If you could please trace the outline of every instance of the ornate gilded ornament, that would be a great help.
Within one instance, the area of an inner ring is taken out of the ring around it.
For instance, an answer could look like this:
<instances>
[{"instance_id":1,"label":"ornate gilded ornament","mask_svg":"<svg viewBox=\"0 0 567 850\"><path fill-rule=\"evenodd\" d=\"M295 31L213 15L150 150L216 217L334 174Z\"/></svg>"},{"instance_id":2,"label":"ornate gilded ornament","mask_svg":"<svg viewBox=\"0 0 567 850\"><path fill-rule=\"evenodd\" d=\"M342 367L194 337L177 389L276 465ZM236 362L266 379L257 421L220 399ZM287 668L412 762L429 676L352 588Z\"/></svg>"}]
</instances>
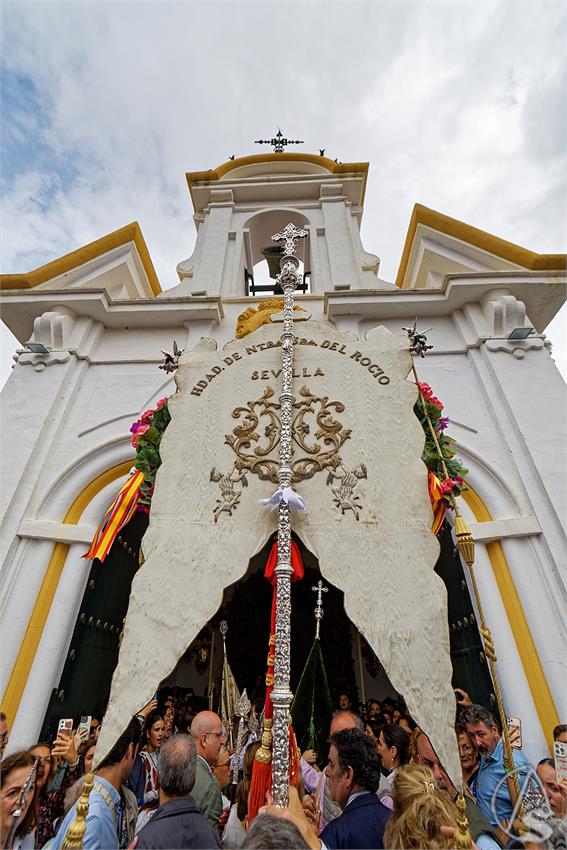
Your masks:
<instances>
[{"instance_id":1,"label":"ornate gilded ornament","mask_svg":"<svg viewBox=\"0 0 567 850\"><path fill-rule=\"evenodd\" d=\"M249 307L238 316L235 335L237 339L241 339L264 325L269 323L271 315L281 312L284 306L284 302L283 298L270 298L264 300L258 304L257 308ZM301 312L302 308L296 304L293 309Z\"/></svg>"},{"instance_id":2,"label":"ornate gilded ornament","mask_svg":"<svg viewBox=\"0 0 567 850\"><path fill-rule=\"evenodd\" d=\"M328 396L317 396L305 385L299 389L299 397L292 405L291 439L300 451L290 463L292 484L309 479L324 470L328 470L327 485L336 484L332 487L333 501L343 515L350 510L358 522L363 505L358 494L353 491L359 481L367 478L367 468L363 463L350 470L345 466L340 454L341 447L350 438L351 430L345 427L337 416L346 410L343 402L330 400ZM231 434L225 435L225 442L234 452L236 456L232 469L225 474L215 468L211 469L210 480L219 484L221 495L213 512L216 523L222 511L231 514L239 503L241 492L237 485L247 486L246 472L257 476L261 480L279 484L279 461L274 452L281 442L280 404L274 399L274 390L268 387L259 398L234 409L231 416L238 421Z\"/></svg>"}]
</instances>

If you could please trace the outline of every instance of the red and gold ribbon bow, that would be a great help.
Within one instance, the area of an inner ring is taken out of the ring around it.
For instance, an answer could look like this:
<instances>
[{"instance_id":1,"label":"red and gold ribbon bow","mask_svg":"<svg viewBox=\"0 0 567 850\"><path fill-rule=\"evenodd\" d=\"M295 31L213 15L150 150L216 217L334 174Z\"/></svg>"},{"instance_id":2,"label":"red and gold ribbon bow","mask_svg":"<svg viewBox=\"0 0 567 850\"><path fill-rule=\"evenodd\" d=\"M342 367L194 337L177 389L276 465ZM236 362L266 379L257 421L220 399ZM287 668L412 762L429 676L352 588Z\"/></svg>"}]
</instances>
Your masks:
<instances>
[{"instance_id":1,"label":"red and gold ribbon bow","mask_svg":"<svg viewBox=\"0 0 567 850\"><path fill-rule=\"evenodd\" d=\"M446 514L447 504L445 497L445 491L442 482L431 470L428 474L428 484L429 494L432 505L434 516L432 527L433 533L437 535L441 527Z\"/></svg>"},{"instance_id":2,"label":"red and gold ribbon bow","mask_svg":"<svg viewBox=\"0 0 567 850\"><path fill-rule=\"evenodd\" d=\"M144 472L137 471L128 478L107 510L96 532L88 552L84 554L83 558L98 559L102 562L106 557L116 537L120 531L131 519L136 509L140 492L140 486L144 479Z\"/></svg>"}]
</instances>

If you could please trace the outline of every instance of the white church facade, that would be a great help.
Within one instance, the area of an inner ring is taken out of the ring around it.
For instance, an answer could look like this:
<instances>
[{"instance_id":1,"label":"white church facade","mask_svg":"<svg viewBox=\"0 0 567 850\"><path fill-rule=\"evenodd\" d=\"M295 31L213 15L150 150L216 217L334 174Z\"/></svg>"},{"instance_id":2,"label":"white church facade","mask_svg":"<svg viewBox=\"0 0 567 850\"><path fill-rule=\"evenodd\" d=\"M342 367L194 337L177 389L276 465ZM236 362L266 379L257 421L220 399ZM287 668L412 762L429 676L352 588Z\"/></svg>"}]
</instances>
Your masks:
<instances>
[{"instance_id":1,"label":"white church facade","mask_svg":"<svg viewBox=\"0 0 567 850\"><path fill-rule=\"evenodd\" d=\"M177 265L179 285L162 291L138 224L131 224L30 273L1 276L2 319L21 344L14 369L1 395L0 617L2 634L1 703L10 718L12 744L29 745L39 736L47 710L65 709L67 697L62 681L66 669L79 661L73 640L81 623L94 639L118 644L121 623L90 617L83 604L90 587L94 597L99 592L88 560L82 558L104 513L134 463L129 424L176 389L174 376L158 368L174 342L188 353L204 338L216 340L219 351L234 339L250 345L277 320L277 309L264 303L275 295L260 272L272 235L290 221L309 232L302 253L304 290L297 293L297 337L302 337L302 320L361 338L381 326L398 338L417 320L434 348L416 362L420 377L442 399L459 456L469 471L461 508L476 543L476 571L485 613L493 634L506 711L521 720L524 752L536 760L548 751L552 727L566 719L565 659L567 655L567 546L564 523L567 505L566 390L543 333L566 299L567 277L563 255L539 255L422 206L415 206L395 283L380 279L379 257L365 250L360 237L368 163L340 163L305 153L274 153L231 160L216 169L187 175L197 233L194 254ZM251 376L261 392L272 379L259 354ZM450 617L447 625L451 636L475 625L479 617ZM358 673L357 690L370 696L371 680ZM187 391L205 399L208 391L197 384ZM210 407L210 429L215 429L215 411ZM364 536L363 515L356 532Z\"/></svg>"}]
</instances>

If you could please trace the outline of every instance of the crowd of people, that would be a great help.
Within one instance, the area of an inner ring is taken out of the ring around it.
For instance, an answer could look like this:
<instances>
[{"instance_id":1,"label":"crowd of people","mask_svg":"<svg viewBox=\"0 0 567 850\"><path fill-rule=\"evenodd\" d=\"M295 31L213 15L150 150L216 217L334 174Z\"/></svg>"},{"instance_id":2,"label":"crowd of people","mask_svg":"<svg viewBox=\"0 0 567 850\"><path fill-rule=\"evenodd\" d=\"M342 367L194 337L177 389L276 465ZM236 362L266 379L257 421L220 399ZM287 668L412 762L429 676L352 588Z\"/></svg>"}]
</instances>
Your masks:
<instances>
[{"instance_id":1,"label":"crowd of people","mask_svg":"<svg viewBox=\"0 0 567 850\"><path fill-rule=\"evenodd\" d=\"M352 706L347 694L341 694L329 728L328 753L302 752L297 786L290 787L289 805L285 809L274 806L269 796L252 823L248 819L248 803L261 730L251 732L238 754L219 715L206 709L191 691L163 691L133 718L111 751L96 764L83 844L87 850L110 848L312 848L318 850L337 848L452 848L459 823L456 802L463 792L469 829L476 847L485 850L521 845L512 788L505 771L502 734L492 713L459 690L455 731L463 777L449 778L428 736L411 717L402 701L369 699L365 706ZM0 711L0 844L2 848L63 848L68 828L75 822L86 775L91 772L102 718L92 717L90 729L59 731L54 741L41 741L24 750L10 752L7 718ZM557 778L554 759L544 754L535 768L552 832L551 844L557 847L556 836L567 839L567 782ZM520 748L512 750L520 779L532 770ZM554 728L553 739L567 743L567 724Z\"/></svg>"}]
</instances>

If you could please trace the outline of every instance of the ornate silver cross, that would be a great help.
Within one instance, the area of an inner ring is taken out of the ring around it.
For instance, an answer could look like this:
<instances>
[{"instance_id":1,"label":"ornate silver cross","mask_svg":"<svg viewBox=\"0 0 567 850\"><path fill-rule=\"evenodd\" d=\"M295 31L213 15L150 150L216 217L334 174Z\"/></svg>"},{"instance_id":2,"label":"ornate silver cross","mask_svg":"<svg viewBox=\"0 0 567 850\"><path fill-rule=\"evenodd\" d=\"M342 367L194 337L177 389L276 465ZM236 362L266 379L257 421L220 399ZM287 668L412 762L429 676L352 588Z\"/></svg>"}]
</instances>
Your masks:
<instances>
[{"instance_id":1,"label":"ornate silver cross","mask_svg":"<svg viewBox=\"0 0 567 850\"><path fill-rule=\"evenodd\" d=\"M302 228L298 228L292 223L288 223L281 231L273 235L272 240L276 242L284 241L284 255L295 255L296 251L295 241L308 236L308 231Z\"/></svg>"},{"instance_id":2,"label":"ornate silver cross","mask_svg":"<svg viewBox=\"0 0 567 850\"><path fill-rule=\"evenodd\" d=\"M245 723L245 718L249 715L251 708L251 703L247 695L245 687L242 694L235 707L235 714L239 719L236 747L232 770L232 783L235 787L238 783L238 777L242 750L244 743L244 739L246 730Z\"/></svg>"},{"instance_id":3,"label":"ornate silver cross","mask_svg":"<svg viewBox=\"0 0 567 850\"><path fill-rule=\"evenodd\" d=\"M315 638L319 640L320 624L324 614L322 603L323 599L322 594L329 591L328 587L324 586L322 581L320 579L315 587L310 588L312 591L317 593L317 602L315 610L316 628Z\"/></svg>"}]
</instances>

